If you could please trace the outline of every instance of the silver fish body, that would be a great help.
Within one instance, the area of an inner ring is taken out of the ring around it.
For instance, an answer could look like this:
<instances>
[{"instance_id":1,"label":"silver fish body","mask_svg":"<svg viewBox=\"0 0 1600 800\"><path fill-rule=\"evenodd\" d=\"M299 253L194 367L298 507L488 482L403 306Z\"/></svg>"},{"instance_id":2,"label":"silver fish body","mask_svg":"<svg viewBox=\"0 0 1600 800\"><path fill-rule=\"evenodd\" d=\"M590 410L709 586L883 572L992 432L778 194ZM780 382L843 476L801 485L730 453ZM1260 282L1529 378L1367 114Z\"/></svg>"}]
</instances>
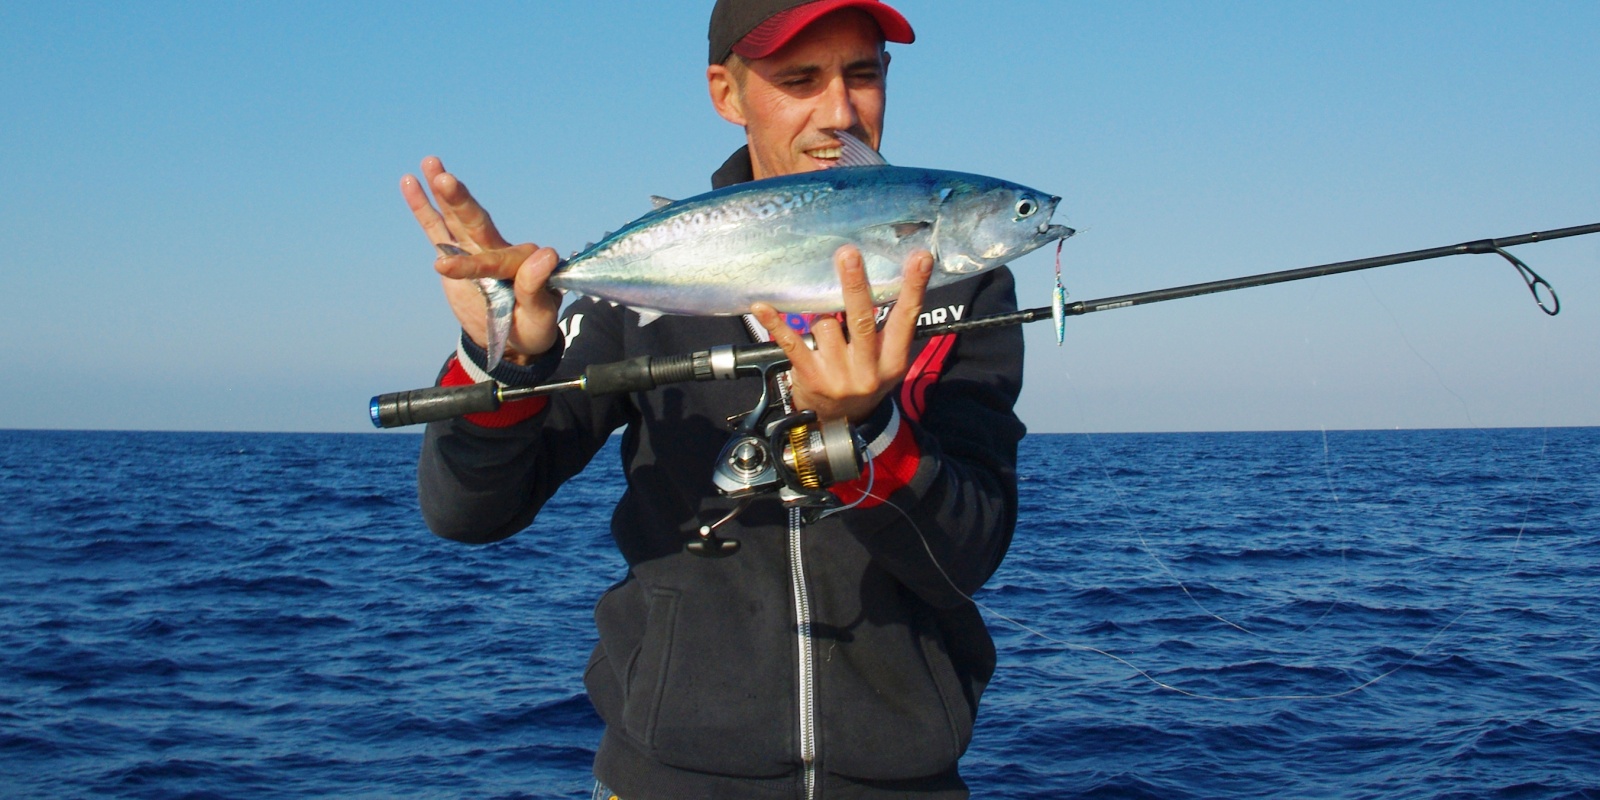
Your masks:
<instances>
[{"instance_id":1,"label":"silver fish body","mask_svg":"<svg viewBox=\"0 0 1600 800\"><path fill-rule=\"evenodd\" d=\"M551 287L629 306L640 313L641 325L661 314L713 316L746 314L753 302L764 302L784 312L821 313L843 310L843 296L833 259L838 248L849 243L860 250L876 304L887 303L900 295L905 259L917 249L933 253L936 267L928 286L936 287L986 271L1075 232L1049 222L1061 198L999 179L950 171L888 166L875 150L845 131L836 131L843 152L836 168L743 183L678 202L659 200L656 209L584 249L558 267L547 282ZM488 311L488 367L499 362L510 327L513 292L509 281L480 280Z\"/></svg>"},{"instance_id":2,"label":"silver fish body","mask_svg":"<svg viewBox=\"0 0 1600 800\"><path fill-rule=\"evenodd\" d=\"M745 183L667 205L638 219L572 257L549 278L551 287L619 303L644 312L693 315L739 315L759 300L785 312L833 312L844 307L833 256L841 245L852 244L860 249L875 301L881 304L899 296L906 257L916 249L932 252L936 266L929 285L935 287L983 272L1072 233L1070 228L1048 223L1060 198L999 179L948 171L880 165L836 168Z\"/></svg>"}]
</instances>

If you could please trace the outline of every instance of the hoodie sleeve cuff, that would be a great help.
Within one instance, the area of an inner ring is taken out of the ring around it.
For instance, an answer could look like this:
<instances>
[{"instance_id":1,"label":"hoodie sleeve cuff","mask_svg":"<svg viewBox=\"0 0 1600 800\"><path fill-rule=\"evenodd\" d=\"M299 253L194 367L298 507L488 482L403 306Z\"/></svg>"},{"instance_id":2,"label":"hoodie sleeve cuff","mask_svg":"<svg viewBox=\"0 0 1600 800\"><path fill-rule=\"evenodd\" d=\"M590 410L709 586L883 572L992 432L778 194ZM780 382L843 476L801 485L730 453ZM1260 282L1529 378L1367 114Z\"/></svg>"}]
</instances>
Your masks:
<instances>
[{"instance_id":1,"label":"hoodie sleeve cuff","mask_svg":"<svg viewBox=\"0 0 1600 800\"><path fill-rule=\"evenodd\" d=\"M449 361L439 383L443 386L463 385L495 380L505 386L531 386L547 381L559 365L564 343L559 339L549 352L532 363L524 366L502 361L493 371L486 372L483 368L487 353L475 344L463 332L456 353ZM506 428L534 417L545 409L549 401L548 397L540 396L506 402L494 411L465 415L464 419L479 426L491 428Z\"/></svg>"},{"instance_id":2,"label":"hoodie sleeve cuff","mask_svg":"<svg viewBox=\"0 0 1600 800\"><path fill-rule=\"evenodd\" d=\"M844 503L869 508L880 504L896 491L911 484L921 460L921 450L910 425L904 421L896 403L892 399L886 401L870 418L857 428L857 433L865 443L863 475L855 480L836 484L829 490Z\"/></svg>"},{"instance_id":3,"label":"hoodie sleeve cuff","mask_svg":"<svg viewBox=\"0 0 1600 800\"><path fill-rule=\"evenodd\" d=\"M487 351L472 341L463 331L459 339L457 351L457 359L474 383L494 379L503 386L514 387L534 386L548 381L559 366L564 352L564 338L558 337L550 350L528 365L519 365L503 360L491 372L483 367L487 362Z\"/></svg>"},{"instance_id":4,"label":"hoodie sleeve cuff","mask_svg":"<svg viewBox=\"0 0 1600 800\"><path fill-rule=\"evenodd\" d=\"M900 421L900 414L892 397L884 400L866 420L855 426L855 433L860 440L865 443L866 449L863 456L868 460L882 452L894 435Z\"/></svg>"}]
</instances>

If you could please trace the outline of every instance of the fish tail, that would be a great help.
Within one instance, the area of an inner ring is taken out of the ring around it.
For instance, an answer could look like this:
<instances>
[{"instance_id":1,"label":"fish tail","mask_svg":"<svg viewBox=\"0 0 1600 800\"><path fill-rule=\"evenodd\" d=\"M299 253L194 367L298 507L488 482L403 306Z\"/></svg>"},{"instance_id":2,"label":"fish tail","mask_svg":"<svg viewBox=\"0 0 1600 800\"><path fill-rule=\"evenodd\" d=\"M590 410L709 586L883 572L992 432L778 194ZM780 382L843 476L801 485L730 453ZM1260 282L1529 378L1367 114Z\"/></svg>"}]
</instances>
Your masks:
<instances>
[{"instance_id":1,"label":"fish tail","mask_svg":"<svg viewBox=\"0 0 1600 800\"><path fill-rule=\"evenodd\" d=\"M503 358L509 336L515 299L513 285L507 281L488 278L483 278L476 281L486 303L486 370L493 370Z\"/></svg>"}]
</instances>

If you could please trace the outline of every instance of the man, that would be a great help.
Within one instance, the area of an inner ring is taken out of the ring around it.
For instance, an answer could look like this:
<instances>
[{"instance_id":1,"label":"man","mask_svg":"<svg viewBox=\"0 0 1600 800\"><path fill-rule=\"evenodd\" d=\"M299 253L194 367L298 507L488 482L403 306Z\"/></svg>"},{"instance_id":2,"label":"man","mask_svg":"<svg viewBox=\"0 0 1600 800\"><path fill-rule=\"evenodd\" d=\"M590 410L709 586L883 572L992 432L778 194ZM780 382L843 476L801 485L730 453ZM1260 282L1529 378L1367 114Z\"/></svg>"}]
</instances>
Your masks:
<instances>
[{"instance_id":1,"label":"man","mask_svg":"<svg viewBox=\"0 0 1600 800\"><path fill-rule=\"evenodd\" d=\"M601 597L595 612L600 638L584 677L589 696L606 725L595 763L596 779L623 798L967 797L957 766L996 657L982 619L968 598L996 569L1009 543L1016 510L1015 453L1023 428L1011 410L1020 388L1022 339L1017 327L913 342L912 331L923 307L966 318L1015 309L1012 277L1005 269L925 292L933 258L921 252L907 260L903 292L879 331L859 251L845 246L834 257L844 290L843 321L822 315L809 325L817 347L809 351L780 310L757 304L749 318L664 317L642 327L635 312L583 298L570 304L558 329L559 299L543 286L559 258L547 248L508 243L462 185L430 156L422 171L440 206L435 211L418 181L407 175L401 191L432 242L454 241L471 254L435 262L464 333L440 380L448 385L483 380L484 304L468 277L515 278L517 306L507 358L489 375L518 386L577 376L586 366L649 354L685 353L768 335L784 347L794 366L785 382L790 406L854 424L872 458L860 479L832 490L853 507L808 525L775 500L759 501L729 526L743 547L731 557L711 559L684 552L699 527L732 508L709 480L731 416L753 408L761 387L754 381L691 382L625 396L565 394L508 404L497 411L429 426L419 466L419 491L426 521L438 535L469 542L495 541L525 528L562 482L581 471L611 432L620 428L627 489L612 517L612 533L629 566L628 576ZM914 33L902 15L877 0L719 0L712 14L707 85L717 113L746 130L747 143L713 175L714 186L825 168L839 156L842 130L877 148L882 137L888 56L884 42L911 43Z\"/></svg>"}]
</instances>

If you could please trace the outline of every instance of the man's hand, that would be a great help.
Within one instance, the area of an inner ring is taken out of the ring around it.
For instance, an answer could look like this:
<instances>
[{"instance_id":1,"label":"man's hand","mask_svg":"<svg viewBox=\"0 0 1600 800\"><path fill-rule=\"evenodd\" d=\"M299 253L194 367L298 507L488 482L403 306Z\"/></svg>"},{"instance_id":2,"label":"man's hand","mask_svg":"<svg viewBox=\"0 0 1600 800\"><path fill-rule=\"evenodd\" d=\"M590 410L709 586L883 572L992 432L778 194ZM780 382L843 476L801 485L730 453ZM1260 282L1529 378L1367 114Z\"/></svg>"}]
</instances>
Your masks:
<instances>
[{"instance_id":1,"label":"man's hand","mask_svg":"<svg viewBox=\"0 0 1600 800\"><path fill-rule=\"evenodd\" d=\"M440 273L446 297L463 330L481 346L486 344L486 303L473 278L496 278L514 281L515 307L505 359L525 365L551 348L560 334L556 326L560 303L560 295L546 288L546 281L561 260L552 249L529 244L510 245L500 234L486 211L477 203L463 183L447 171L437 157L429 156L421 162L421 171L439 207L435 208L421 182L409 174L401 180L402 195L432 244L453 244L470 255L447 257L436 252L435 269Z\"/></svg>"},{"instance_id":2,"label":"man's hand","mask_svg":"<svg viewBox=\"0 0 1600 800\"><path fill-rule=\"evenodd\" d=\"M792 365L792 399L797 410L813 409L821 420L845 418L854 423L864 422L905 376L911 345L933 263L932 254L922 251L911 253L905 264L902 288L882 331L878 331L871 291L859 249L844 245L834 255L843 291L848 339L839 322L829 316L816 319L811 328L817 349L809 350L802 339L770 305L756 303L751 311L785 352Z\"/></svg>"}]
</instances>

